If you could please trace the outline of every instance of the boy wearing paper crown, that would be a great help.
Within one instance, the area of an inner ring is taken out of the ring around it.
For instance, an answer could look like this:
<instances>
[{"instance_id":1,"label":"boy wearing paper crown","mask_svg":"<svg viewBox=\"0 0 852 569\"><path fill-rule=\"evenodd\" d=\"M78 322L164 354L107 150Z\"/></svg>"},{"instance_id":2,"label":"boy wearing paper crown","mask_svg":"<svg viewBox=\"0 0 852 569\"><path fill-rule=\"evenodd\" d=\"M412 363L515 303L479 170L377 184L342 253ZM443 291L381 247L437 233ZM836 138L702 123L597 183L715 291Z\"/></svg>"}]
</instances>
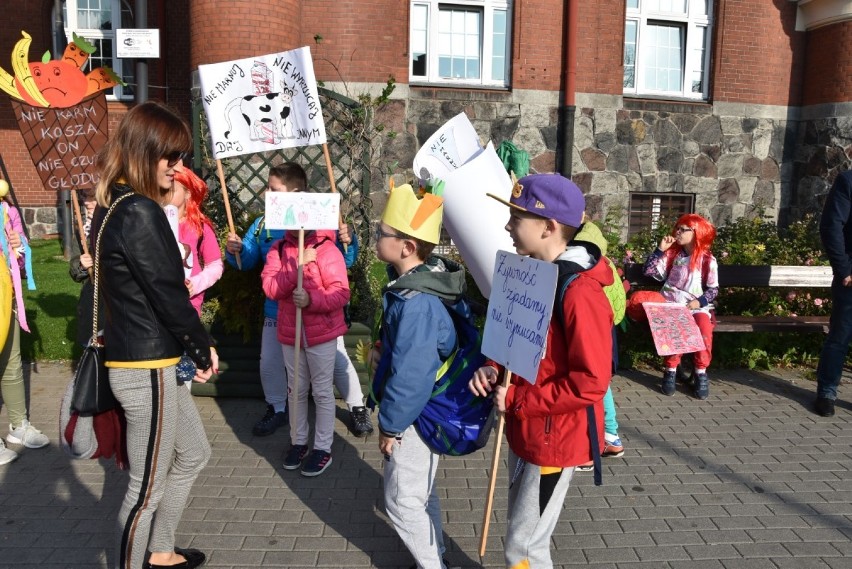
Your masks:
<instances>
[{"instance_id":1,"label":"boy wearing paper crown","mask_svg":"<svg viewBox=\"0 0 852 569\"><path fill-rule=\"evenodd\" d=\"M602 288L613 283L613 273L602 258L598 248L573 239L581 224L585 205L583 194L573 182L557 174L538 174L523 177L514 185L510 201L488 194L509 206L510 216L505 228L512 238L518 254L557 264L559 268L555 304L547 334L545 353L533 382L514 375L509 386L499 385L497 365L491 362L477 371L469 384L473 393L484 396L495 392L495 403L506 419L506 434L510 449L508 519L505 553L506 567L551 568L550 538L557 522L575 468L593 459L599 484L601 451L604 445L603 411L602 400L611 378L613 311ZM567 282L564 295L560 296L562 285Z\"/></svg>"},{"instance_id":2,"label":"boy wearing paper crown","mask_svg":"<svg viewBox=\"0 0 852 569\"><path fill-rule=\"evenodd\" d=\"M380 338L380 355L371 395L380 405L378 416L380 450L386 457L384 469L384 496L387 514L419 568L444 569L444 548L440 508L435 477L440 455L434 452L423 442L413 424L430 399L439 368L457 346L457 336L449 309L471 314L463 297L465 289L465 271L459 264L431 254L438 242L443 214L443 199L428 192L419 200L409 184L391 190L387 205L375 233L377 257L387 263L389 282L383 290Z\"/></svg>"}]
</instances>

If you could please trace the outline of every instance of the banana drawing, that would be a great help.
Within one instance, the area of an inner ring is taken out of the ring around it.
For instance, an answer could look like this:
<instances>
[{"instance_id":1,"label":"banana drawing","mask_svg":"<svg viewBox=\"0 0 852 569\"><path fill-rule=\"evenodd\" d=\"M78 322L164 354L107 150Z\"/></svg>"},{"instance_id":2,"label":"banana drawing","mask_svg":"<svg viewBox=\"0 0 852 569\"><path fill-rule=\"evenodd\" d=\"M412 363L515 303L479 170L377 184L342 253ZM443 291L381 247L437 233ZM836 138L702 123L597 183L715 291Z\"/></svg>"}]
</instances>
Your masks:
<instances>
[{"instance_id":1,"label":"banana drawing","mask_svg":"<svg viewBox=\"0 0 852 569\"><path fill-rule=\"evenodd\" d=\"M0 68L0 89L8 94L12 97L18 100L23 100L15 85L14 77L1 67Z\"/></svg>"},{"instance_id":2,"label":"banana drawing","mask_svg":"<svg viewBox=\"0 0 852 569\"><path fill-rule=\"evenodd\" d=\"M23 36L14 46L11 60L12 66L15 76L23 87L28 95L41 106L46 107L51 106L44 98L36 85L29 66L28 53L32 38L27 32L21 31Z\"/></svg>"}]
</instances>

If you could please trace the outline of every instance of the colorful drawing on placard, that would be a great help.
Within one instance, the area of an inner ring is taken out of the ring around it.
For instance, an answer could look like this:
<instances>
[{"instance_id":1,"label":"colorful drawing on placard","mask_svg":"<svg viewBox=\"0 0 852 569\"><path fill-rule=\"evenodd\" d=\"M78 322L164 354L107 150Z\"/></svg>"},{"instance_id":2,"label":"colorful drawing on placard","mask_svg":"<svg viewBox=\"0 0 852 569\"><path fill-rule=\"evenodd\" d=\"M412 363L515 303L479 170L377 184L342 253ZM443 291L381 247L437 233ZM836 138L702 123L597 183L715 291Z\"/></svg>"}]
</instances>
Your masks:
<instances>
[{"instance_id":1,"label":"colorful drawing on placard","mask_svg":"<svg viewBox=\"0 0 852 569\"><path fill-rule=\"evenodd\" d=\"M267 228L288 230L297 229L323 229L336 230L339 226L340 204L340 194L332 193L279 192L267 192L265 198L265 223Z\"/></svg>"},{"instance_id":2,"label":"colorful drawing on placard","mask_svg":"<svg viewBox=\"0 0 852 569\"><path fill-rule=\"evenodd\" d=\"M304 47L284 52L213 64L198 66L202 92L202 99L209 125L214 157L218 159L249 153L326 143L326 136L324 123L309 47Z\"/></svg>"},{"instance_id":3,"label":"colorful drawing on placard","mask_svg":"<svg viewBox=\"0 0 852 569\"><path fill-rule=\"evenodd\" d=\"M676 303L657 303L645 302L643 307L647 315L652 335L658 355L662 356L697 352L706 349L699 329L690 310L685 305Z\"/></svg>"}]
</instances>

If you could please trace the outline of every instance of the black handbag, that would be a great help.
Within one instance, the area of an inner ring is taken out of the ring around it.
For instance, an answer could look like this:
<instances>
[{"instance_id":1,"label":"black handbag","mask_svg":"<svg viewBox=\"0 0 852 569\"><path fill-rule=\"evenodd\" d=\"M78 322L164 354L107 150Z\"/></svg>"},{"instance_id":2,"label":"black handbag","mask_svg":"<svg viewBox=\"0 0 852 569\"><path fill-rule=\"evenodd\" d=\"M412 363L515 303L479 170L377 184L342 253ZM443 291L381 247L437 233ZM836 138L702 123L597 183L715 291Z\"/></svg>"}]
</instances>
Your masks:
<instances>
[{"instance_id":1,"label":"black handbag","mask_svg":"<svg viewBox=\"0 0 852 569\"><path fill-rule=\"evenodd\" d=\"M114 201L103 220L97 235L95 246L94 271L92 336L79 361L75 374L73 392L71 400L71 410L82 416L89 416L113 409L118 406L117 402L109 384L108 373L105 363L104 346L99 337L97 328L98 318L100 241L103 230L110 215L119 202L133 194L128 192Z\"/></svg>"}]
</instances>

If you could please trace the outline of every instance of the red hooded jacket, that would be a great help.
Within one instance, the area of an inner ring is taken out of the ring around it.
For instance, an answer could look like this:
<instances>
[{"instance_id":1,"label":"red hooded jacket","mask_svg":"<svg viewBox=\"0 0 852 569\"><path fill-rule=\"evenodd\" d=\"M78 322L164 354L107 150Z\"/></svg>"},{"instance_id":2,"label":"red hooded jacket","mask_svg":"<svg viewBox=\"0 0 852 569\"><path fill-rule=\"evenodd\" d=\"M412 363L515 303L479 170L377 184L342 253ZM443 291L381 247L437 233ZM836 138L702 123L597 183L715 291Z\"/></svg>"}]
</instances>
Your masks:
<instances>
[{"instance_id":1,"label":"red hooded jacket","mask_svg":"<svg viewBox=\"0 0 852 569\"><path fill-rule=\"evenodd\" d=\"M602 450L604 445L604 415L602 401L610 383L612 372L612 336L613 316L612 309L602 287L613 283L613 272L603 259L599 259L595 265L583 272L568 286L562 299L564 319L562 324L556 322L558 311L554 310L548 330L545 354L540 364L535 384L514 375L506 399L506 434L511 450L523 460L540 466L559 467L573 467L592 460L591 446L586 407L593 404L597 423L598 445Z\"/></svg>"}]
</instances>

